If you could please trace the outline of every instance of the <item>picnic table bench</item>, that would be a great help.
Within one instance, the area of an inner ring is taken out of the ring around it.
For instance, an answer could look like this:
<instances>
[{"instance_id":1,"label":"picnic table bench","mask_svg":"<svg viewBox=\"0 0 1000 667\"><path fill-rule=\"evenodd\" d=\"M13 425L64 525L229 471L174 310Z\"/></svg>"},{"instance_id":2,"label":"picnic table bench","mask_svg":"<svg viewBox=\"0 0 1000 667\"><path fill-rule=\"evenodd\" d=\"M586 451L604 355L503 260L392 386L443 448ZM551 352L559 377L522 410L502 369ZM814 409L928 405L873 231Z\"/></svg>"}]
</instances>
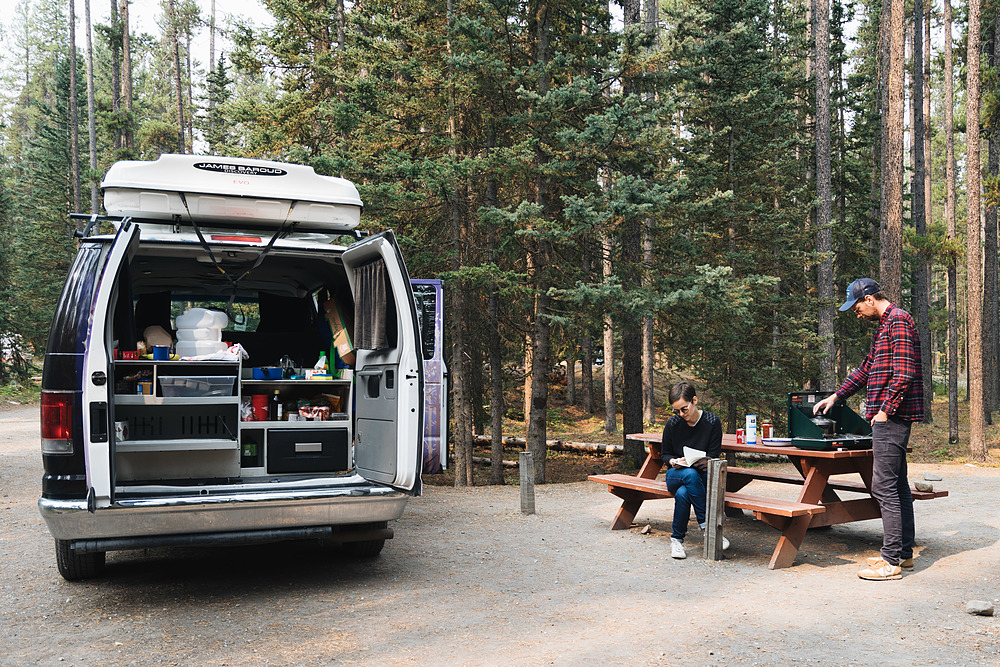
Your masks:
<instances>
[{"instance_id":1,"label":"picnic table bench","mask_svg":"<svg viewBox=\"0 0 1000 667\"><path fill-rule=\"evenodd\" d=\"M663 466L659 441L647 440L647 457L637 475L611 474L589 476L590 480L608 485L609 492L624 500L612 523L612 530L622 530L631 526L637 512L645 500L672 498L673 494L668 491L665 482L655 479ZM755 517L782 531L791 520L808 516L826 511L822 505L750 495L727 490L725 494L725 505L727 509L752 511Z\"/></svg>"},{"instance_id":2,"label":"picnic table bench","mask_svg":"<svg viewBox=\"0 0 1000 667\"><path fill-rule=\"evenodd\" d=\"M723 449L729 457L740 451L786 455L796 468L796 473L730 466L727 471L724 504L727 516L737 516L747 509L758 519L780 531L780 536L769 563L769 569L783 568L792 564L808 529L881 517L880 510L870 491L873 458L871 450L822 451L739 443L733 434L723 435ZM590 480L608 485L608 491L623 500L612 524L613 531L629 528L644 501L672 497L664 482L656 478L663 467L660 445L661 434L644 433L625 436L646 443L648 454L637 475L610 474L589 476ZM754 480L802 485L797 499L789 500L745 494L741 490ZM911 488L914 500L926 500L948 496L948 491L921 491ZM857 472L861 480L830 479L832 475L840 475ZM838 490L863 494L858 498L841 499Z\"/></svg>"}]
</instances>

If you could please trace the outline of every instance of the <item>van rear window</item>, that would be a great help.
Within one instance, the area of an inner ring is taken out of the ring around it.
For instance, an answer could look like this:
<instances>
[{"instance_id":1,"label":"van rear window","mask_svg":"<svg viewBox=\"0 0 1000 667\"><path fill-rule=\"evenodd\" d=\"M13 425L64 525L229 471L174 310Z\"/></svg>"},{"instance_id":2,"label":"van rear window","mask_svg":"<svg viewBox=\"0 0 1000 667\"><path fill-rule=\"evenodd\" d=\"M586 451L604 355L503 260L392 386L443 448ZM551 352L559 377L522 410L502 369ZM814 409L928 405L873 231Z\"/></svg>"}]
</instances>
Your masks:
<instances>
[{"instance_id":1,"label":"van rear window","mask_svg":"<svg viewBox=\"0 0 1000 667\"><path fill-rule=\"evenodd\" d=\"M86 243L81 245L73 263L61 294L56 305L47 347L48 353L84 353L85 344L96 285L103 259L103 245L96 243Z\"/></svg>"}]
</instances>

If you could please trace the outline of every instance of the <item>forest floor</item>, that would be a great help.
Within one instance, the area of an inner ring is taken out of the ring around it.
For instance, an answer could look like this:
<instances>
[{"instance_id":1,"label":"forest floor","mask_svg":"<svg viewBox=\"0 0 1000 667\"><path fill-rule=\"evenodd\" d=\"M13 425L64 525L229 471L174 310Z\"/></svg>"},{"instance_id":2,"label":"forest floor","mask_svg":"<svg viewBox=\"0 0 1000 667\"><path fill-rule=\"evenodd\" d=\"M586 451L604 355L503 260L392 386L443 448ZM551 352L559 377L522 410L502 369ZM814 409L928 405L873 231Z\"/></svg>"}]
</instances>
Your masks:
<instances>
[{"instance_id":1,"label":"forest floor","mask_svg":"<svg viewBox=\"0 0 1000 667\"><path fill-rule=\"evenodd\" d=\"M699 530L688 533L686 560L670 559L670 503L644 503L631 530L611 531L608 526L620 502L601 485L586 482L538 485L535 515L521 513L517 486L426 487L393 525L394 535L378 558L357 560L328 544L310 541L235 547L183 547L111 552L102 579L70 583L57 574L52 540L37 509L40 469L38 406L0 403L0 667L183 665L273 667L309 665L624 666L831 666L1000 665L1000 618L967 614L971 600L997 604L1000 555L1000 515L994 510L1000 486L997 469L946 463L912 463L910 473L916 480L933 473L950 496L915 504L918 540L915 567L899 581L869 582L855 576L860 564L881 546L882 524L875 519L809 532L792 567L769 571L767 564L778 535L772 528L747 516L727 520L725 532L733 544L721 562L703 558ZM762 482L776 497L795 492L784 485Z\"/></svg>"}]
</instances>

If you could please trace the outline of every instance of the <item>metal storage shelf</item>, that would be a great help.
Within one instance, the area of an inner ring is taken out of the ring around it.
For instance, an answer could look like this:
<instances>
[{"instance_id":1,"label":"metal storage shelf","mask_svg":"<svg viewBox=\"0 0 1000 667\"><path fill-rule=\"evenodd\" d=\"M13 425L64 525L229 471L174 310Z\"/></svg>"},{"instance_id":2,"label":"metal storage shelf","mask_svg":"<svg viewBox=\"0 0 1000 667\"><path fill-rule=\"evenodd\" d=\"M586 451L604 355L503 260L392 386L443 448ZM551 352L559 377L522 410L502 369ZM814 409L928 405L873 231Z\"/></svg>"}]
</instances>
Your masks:
<instances>
[{"instance_id":1,"label":"metal storage shelf","mask_svg":"<svg viewBox=\"0 0 1000 667\"><path fill-rule=\"evenodd\" d=\"M239 396L182 397L166 397L146 395L115 394L115 404L126 405L142 405L157 406L176 405L239 404Z\"/></svg>"},{"instance_id":2,"label":"metal storage shelf","mask_svg":"<svg viewBox=\"0 0 1000 667\"><path fill-rule=\"evenodd\" d=\"M332 418L320 421L311 420L289 421L244 421L240 423L240 428L244 429L263 428L267 429L276 428L323 428L338 426L343 427L350 424L350 416L344 416L337 418Z\"/></svg>"},{"instance_id":3,"label":"metal storage shelf","mask_svg":"<svg viewBox=\"0 0 1000 667\"><path fill-rule=\"evenodd\" d=\"M117 450L121 452L149 452L172 451L223 450L236 450L239 446L238 440L229 439L173 439L151 440L131 440L119 441L116 446Z\"/></svg>"}]
</instances>

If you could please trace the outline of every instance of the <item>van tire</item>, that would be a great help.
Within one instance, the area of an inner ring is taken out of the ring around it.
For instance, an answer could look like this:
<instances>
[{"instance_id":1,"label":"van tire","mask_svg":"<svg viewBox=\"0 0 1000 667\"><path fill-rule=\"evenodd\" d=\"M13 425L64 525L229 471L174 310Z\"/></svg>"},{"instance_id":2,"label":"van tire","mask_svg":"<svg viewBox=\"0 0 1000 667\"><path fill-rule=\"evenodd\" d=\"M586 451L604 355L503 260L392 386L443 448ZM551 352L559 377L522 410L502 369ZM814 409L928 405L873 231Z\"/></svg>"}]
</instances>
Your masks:
<instances>
[{"instance_id":1,"label":"van tire","mask_svg":"<svg viewBox=\"0 0 1000 667\"><path fill-rule=\"evenodd\" d=\"M82 580L99 576L104 571L106 552L94 552L78 554L72 550L70 541L62 540L55 540L56 556L58 569L63 578L69 581Z\"/></svg>"},{"instance_id":2,"label":"van tire","mask_svg":"<svg viewBox=\"0 0 1000 667\"><path fill-rule=\"evenodd\" d=\"M342 548L344 553L351 557L358 558L373 558L379 555L383 549L385 544L386 539L376 539L372 540L354 541L342 543ZM387 522L377 522L366 525L369 527L375 529L387 528Z\"/></svg>"}]
</instances>

